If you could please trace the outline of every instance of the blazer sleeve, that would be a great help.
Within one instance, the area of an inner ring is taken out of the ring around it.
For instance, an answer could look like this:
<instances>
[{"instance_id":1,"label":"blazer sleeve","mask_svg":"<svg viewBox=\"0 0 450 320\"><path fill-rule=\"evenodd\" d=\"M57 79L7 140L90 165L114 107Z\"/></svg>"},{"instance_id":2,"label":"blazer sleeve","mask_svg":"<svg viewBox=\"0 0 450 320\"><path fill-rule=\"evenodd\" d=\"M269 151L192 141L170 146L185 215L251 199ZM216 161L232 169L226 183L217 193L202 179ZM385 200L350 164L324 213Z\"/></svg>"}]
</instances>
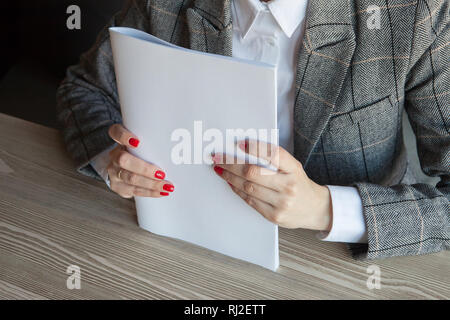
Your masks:
<instances>
[{"instance_id":1,"label":"blazer sleeve","mask_svg":"<svg viewBox=\"0 0 450 320\"><path fill-rule=\"evenodd\" d=\"M405 108L416 136L419 157L422 169L428 176L439 177L440 181L435 186L424 184L407 185L403 184L388 187L367 183L355 183L362 199L364 215L368 233L368 244L347 244L356 259L371 259L397 256L426 254L450 249L450 58L450 26L448 1L443 1L440 8L429 8L423 0L415 25L415 33L410 60L410 71L406 78L405 93Z\"/></svg>"},{"instance_id":2,"label":"blazer sleeve","mask_svg":"<svg viewBox=\"0 0 450 320\"><path fill-rule=\"evenodd\" d=\"M101 179L96 172L89 164L91 160L103 151L114 145L114 141L108 136L108 128L113 124L122 122L118 97L108 27L123 26L147 31L149 19L145 1L135 1L127 1L121 11L115 15L99 34L95 43L90 49L81 56L79 64L69 67L65 78L57 89L56 98L56 109L58 124L61 130L66 147L69 153L74 160L77 170L84 174Z\"/></svg>"}]
</instances>

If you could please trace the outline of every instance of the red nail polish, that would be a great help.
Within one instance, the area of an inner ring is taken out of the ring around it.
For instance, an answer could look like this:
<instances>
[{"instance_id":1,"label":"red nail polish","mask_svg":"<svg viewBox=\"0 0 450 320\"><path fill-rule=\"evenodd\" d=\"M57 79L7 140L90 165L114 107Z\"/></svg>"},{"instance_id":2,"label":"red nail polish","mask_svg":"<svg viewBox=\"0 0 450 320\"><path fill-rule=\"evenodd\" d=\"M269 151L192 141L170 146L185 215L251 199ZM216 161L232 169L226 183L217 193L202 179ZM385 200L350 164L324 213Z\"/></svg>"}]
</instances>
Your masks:
<instances>
[{"instance_id":1,"label":"red nail polish","mask_svg":"<svg viewBox=\"0 0 450 320\"><path fill-rule=\"evenodd\" d=\"M155 172L155 177L162 180L163 179L165 178L165 173L159 170Z\"/></svg>"},{"instance_id":2,"label":"red nail polish","mask_svg":"<svg viewBox=\"0 0 450 320\"><path fill-rule=\"evenodd\" d=\"M228 182L229 186L232 187L234 186L232 184Z\"/></svg>"},{"instance_id":3,"label":"red nail polish","mask_svg":"<svg viewBox=\"0 0 450 320\"><path fill-rule=\"evenodd\" d=\"M214 169L217 174L221 176L223 173L223 171L224 169L220 167L216 166L215 165Z\"/></svg>"},{"instance_id":4,"label":"red nail polish","mask_svg":"<svg viewBox=\"0 0 450 320\"><path fill-rule=\"evenodd\" d=\"M137 148L140 142L139 140L134 138L130 138L129 140L129 144L134 147L136 148L136 146Z\"/></svg>"},{"instance_id":5,"label":"red nail polish","mask_svg":"<svg viewBox=\"0 0 450 320\"><path fill-rule=\"evenodd\" d=\"M165 192L160 192L160 195L163 196L169 196L169 193Z\"/></svg>"},{"instance_id":6,"label":"red nail polish","mask_svg":"<svg viewBox=\"0 0 450 320\"><path fill-rule=\"evenodd\" d=\"M247 151L248 149L248 143L247 141L244 141L240 142L240 147L243 151Z\"/></svg>"},{"instance_id":7,"label":"red nail polish","mask_svg":"<svg viewBox=\"0 0 450 320\"><path fill-rule=\"evenodd\" d=\"M165 184L163 187L163 189L167 191L172 192L174 191L174 186L169 184Z\"/></svg>"}]
</instances>

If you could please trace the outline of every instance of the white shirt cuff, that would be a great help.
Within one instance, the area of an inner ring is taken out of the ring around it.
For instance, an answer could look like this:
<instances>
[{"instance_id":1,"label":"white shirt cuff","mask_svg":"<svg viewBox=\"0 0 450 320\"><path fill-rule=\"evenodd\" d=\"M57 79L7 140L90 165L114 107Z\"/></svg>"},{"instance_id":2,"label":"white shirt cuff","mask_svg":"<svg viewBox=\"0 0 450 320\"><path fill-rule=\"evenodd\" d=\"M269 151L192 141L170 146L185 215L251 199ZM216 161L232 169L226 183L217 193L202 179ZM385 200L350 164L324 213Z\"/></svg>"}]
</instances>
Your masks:
<instances>
[{"instance_id":1,"label":"white shirt cuff","mask_svg":"<svg viewBox=\"0 0 450 320\"><path fill-rule=\"evenodd\" d=\"M105 182L110 189L110 181L109 176L107 170L110 160L109 153L115 146L114 144L114 146L108 149L107 149L95 157L89 162L92 167L99 175Z\"/></svg>"},{"instance_id":2,"label":"white shirt cuff","mask_svg":"<svg viewBox=\"0 0 450 320\"><path fill-rule=\"evenodd\" d=\"M319 240L327 241L353 243L367 243L367 232L364 218L362 201L357 189L355 187L333 186L327 186L331 193L333 216L331 232L320 232L316 235Z\"/></svg>"}]
</instances>

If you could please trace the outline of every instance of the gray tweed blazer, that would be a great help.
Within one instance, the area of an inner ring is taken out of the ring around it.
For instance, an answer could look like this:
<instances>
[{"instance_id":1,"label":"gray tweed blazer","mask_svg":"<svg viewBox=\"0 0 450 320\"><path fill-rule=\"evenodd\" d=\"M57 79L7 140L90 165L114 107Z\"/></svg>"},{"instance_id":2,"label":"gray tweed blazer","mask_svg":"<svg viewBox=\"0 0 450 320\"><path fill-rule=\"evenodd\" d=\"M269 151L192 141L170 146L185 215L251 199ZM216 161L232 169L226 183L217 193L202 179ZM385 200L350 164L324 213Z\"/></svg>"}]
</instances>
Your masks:
<instances>
[{"instance_id":1,"label":"gray tweed blazer","mask_svg":"<svg viewBox=\"0 0 450 320\"><path fill-rule=\"evenodd\" d=\"M370 259L394 256L427 254L450 248L450 26L449 15L450 5L448 0L310 0L307 15L306 30L299 53L296 80L297 94L294 110L295 157L302 163L309 177L318 183L355 186L361 195L368 234L368 244L348 244L349 249L356 259ZM110 125L121 122L121 117L108 31L105 27L92 48L82 56L79 64L68 69L66 78L57 91L57 113L67 147L79 171L92 176L97 176L89 164L90 159L115 143L108 137L107 130ZM129 2L111 21L109 26L127 26L143 30L175 44L201 51L232 56L232 24L229 0L136 0ZM407 161L401 126L401 114L405 108L417 138L419 156L423 171L430 176L441 177L437 186L416 183L407 179ZM381 10L381 24L379 29L369 29L367 22L371 15L367 8L371 5L378 5Z\"/></svg>"}]
</instances>

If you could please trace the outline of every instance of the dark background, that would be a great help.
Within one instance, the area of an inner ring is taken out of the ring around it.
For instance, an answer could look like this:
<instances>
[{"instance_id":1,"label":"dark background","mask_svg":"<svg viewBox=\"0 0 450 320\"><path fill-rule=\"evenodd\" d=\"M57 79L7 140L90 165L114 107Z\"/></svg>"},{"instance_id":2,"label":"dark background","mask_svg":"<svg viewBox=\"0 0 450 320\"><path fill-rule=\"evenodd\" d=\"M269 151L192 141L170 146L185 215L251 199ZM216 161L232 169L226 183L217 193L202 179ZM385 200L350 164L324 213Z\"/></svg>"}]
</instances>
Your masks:
<instances>
[{"instance_id":1,"label":"dark background","mask_svg":"<svg viewBox=\"0 0 450 320\"><path fill-rule=\"evenodd\" d=\"M120 10L125 1L121 0L20 0L6 1L2 0L0 6L0 26L2 31L0 65L0 112L56 128L55 103L55 92L60 82L64 77L66 68L70 65L78 63L81 53L89 49L95 41L97 35L115 13ZM69 30L66 26L66 20L70 15L65 12L70 5L78 5L81 10L81 30Z\"/></svg>"}]
</instances>

